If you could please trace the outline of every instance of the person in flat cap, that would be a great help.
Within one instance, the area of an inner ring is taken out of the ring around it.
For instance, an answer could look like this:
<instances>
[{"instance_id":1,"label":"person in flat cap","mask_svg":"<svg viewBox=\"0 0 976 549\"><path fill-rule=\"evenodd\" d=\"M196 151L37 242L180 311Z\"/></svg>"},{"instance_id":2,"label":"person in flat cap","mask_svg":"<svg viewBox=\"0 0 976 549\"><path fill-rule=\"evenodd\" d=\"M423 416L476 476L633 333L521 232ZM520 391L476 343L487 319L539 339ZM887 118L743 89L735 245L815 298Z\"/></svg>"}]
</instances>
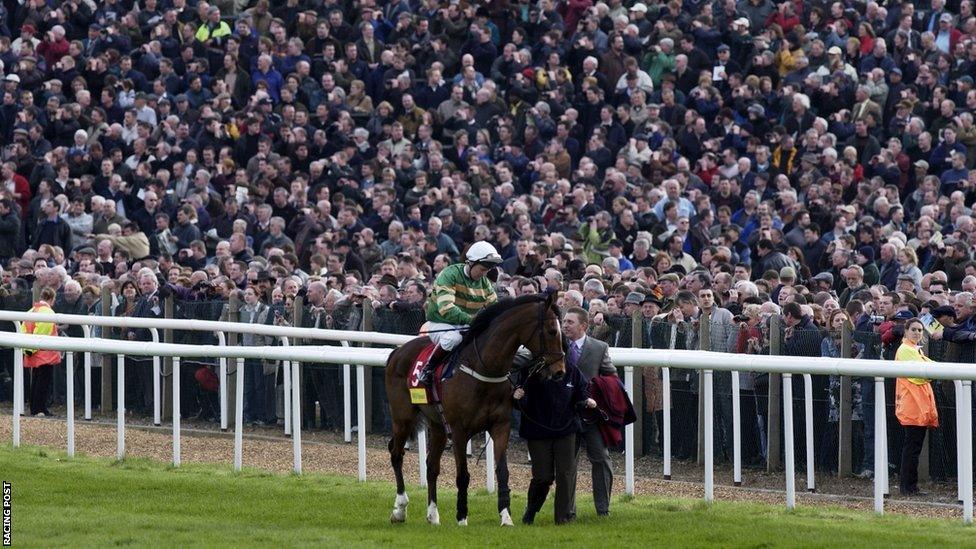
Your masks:
<instances>
[{"instance_id":1,"label":"person in flat cap","mask_svg":"<svg viewBox=\"0 0 976 549\"><path fill-rule=\"evenodd\" d=\"M824 291L830 292L833 288L834 280L832 273L824 271L819 273L812 278L811 281L812 286L811 291L815 292Z\"/></svg>"},{"instance_id":2,"label":"person in flat cap","mask_svg":"<svg viewBox=\"0 0 976 549\"><path fill-rule=\"evenodd\" d=\"M896 291L901 292L910 292L914 293L916 289L915 280L911 274L903 273L898 275L896 287Z\"/></svg>"},{"instance_id":3,"label":"person in flat cap","mask_svg":"<svg viewBox=\"0 0 976 549\"><path fill-rule=\"evenodd\" d=\"M954 307L946 305L934 308L931 312L931 316L935 320L943 327L940 331L937 326L931 331L930 338L934 340L942 340L957 343L968 343L976 341L976 331L965 325L956 323L958 319Z\"/></svg>"},{"instance_id":4,"label":"person in flat cap","mask_svg":"<svg viewBox=\"0 0 976 549\"><path fill-rule=\"evenodd\" d=\"M630 316L639 309L646 296L642 293L634 291L628 293L624 301L623 310L625 315Z\"/></svg>"}]
</instances>

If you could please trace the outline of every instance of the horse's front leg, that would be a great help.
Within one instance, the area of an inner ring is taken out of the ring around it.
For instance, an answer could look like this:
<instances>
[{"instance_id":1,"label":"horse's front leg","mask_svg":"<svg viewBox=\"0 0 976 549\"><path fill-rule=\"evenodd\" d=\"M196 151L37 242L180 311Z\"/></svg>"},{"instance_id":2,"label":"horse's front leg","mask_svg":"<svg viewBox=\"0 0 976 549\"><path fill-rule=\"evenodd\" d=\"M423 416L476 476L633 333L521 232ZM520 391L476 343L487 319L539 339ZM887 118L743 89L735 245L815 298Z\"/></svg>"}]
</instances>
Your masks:
<instances>
[{"instance_id":1,"label":"horse's front leg","mask_svg":"<svg viewBox=\"0 0 976 549\"><path fill-rule=\"evenodd\" d=\"M468 501L467 492L470 481L470 476L468 470L466 447L468 441L471 437L471 434L465 431L455 430L453 434L453 449L455 457L457 474L456 478L457 490L457 507L456 518L460 526L467 526L468 506Z\"/></svg>"},{"instance_id":2,"label":"horse's front leg","mask_svg":"<svg viewBox=\"0 0 976 549\"><path fill-rule=\"evenodd\" d=\"M510 501L509 472L507 464L507 448L510 436L510 422L507 420L494 424L490 432L494 445L495 471L498 488L498 511L500 515L502 526L514 526L510 512Z\"/></svg>"},{"instance_id":3,"label":"horse's front leg","mask_svg":"<svg viewBox=\"0 0 976 549\"><path fill-rule=\"evenodd\" d=\"M430 444L427 463L428 503L427 518L428 522L433 525L440 525L439 512L437 506L437 483L440 470L440 466L441 458L446 446L446 432L442 425L432 425L428 430L430 437Z\"/></svg>"}]
</instances>

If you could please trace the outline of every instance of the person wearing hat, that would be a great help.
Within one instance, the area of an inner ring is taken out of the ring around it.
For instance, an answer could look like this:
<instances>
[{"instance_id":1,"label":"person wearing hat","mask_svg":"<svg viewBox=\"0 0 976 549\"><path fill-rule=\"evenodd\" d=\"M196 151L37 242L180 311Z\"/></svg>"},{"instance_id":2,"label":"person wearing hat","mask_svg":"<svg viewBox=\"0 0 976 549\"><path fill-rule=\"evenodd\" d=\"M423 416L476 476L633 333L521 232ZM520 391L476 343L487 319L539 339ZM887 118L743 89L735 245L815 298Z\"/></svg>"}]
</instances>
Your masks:
<instances>
[{"instance_id":1,"label":"person wearing hat","mask_svg":"<svg viewBox=\"0 0 976 549\"><path fill-rule=\"evenodd\" d=\"M20 32L20 36L12 41L10 45L10 49L16 55L23 55L20 53L25 43L29 43L31 46L31 50L35 50L40 43L40 40L36 36L36 27L32 24L28 23L21 26Z\"/></svg>"},{"instance_id":2,"label":"person wearing hat","mask_svg":"<svg viewBox=\"0 0 976 549\"><path fill-rule=\"evenodd\" d=\"M635 291L631 291L626 297L623 304L623 309L624 315L631 317L634 312L638 310L645 298L645 294Z\"/></svg>"},{"instance_id":3,"label":"person wearing hat","mask_svg":"<svg viewBox=\"0 0 976 549\"><path fill-rule=\"evenodd\" d=\"M675 298L679 289L680 277L674 273L667 273L657 277L657 287L654 292L660 295L661 307L661 313L669 313L675 306Z\"/></svg>"},{"instance_id":4,"label":"person wearing hat","mask_svg":"<svg viewBox=\"0 0 976 549\"><path fill-rule=\"evenodd\" d=\"M942 13L939 17L938 28L931 31L935 34L935 46L943 54L950 54L955 51L956 45L963 36L962 32L955 27L952 13Z\"/></svg>"},{"instance_id":5,"label":"person wearing hat","mask_svg":"<svg viewBox=\"0 0 976 549\"><path fill-rule=\"evenodd\" d=\"M712 68L712 80L715 82L721 82L720 86L723 85L727 86L729 76L735 73L741 73L742 69L738 62L731 58L730 46L724 43L717 46L717 51L716 60Z\"/></svg>"},{"instance_id":6,"label":"person wearing hat","mask_svg":"<svg viewBox=\"0 0 976 549\"><path fill-rule=\"evenodd\" d=\"M826 85L833 84L832 75L839 74L847 77L856 82L858 75L856 69L844 60L843 52L841 48L835 45L829 48L826 52L826 62L816 70L816 74L820 75L824 84Z\"/></svg>"},{"instance_id":7,"label":"person wearing hat","mask_svg":"<svg viewBox=\"0 0 976 549\"><path fill-rule=\"evenodd\" d=\"M909 292L914 293L916 289L914 277L910 274L904 273L900 273L897 278L896 291L901 292Z\"/></svg>"},{"instance_id":8,"label":"person wearing hat","mask_svg":"<svg viewBox=\"0 0 976 549\"><path fill-rule=\"evenodd\" d=\"M957 343L969 343L976 340L976 332L968 327L957 323L957 318L955 309L951 306L946 305L934 308L931 312L932 318L942 326L942 330L937 329L930 334L930 338L934 340L942 340Z\"/></svg>"},{"instance_id":9,"label":"person wearing hat","mask_svg":"<svg viewBox=\"0 0 976 549\"><path fill-rule=\"evenodd\" d=\"M863 269L863 281L869 287L879 283L880 279L880 273L878 267L875 263L875 249L871 246L863 246L857 249L857 253L855 258L857 265Z\"/></svg>"},{"instance_id":10,"label":"person wearing hat","mask_svg":"<svg viewBox=\"0 0 976 549\"><path fill-rule=\"evenodd\" d=\"M196 40L211 52L222 54L226 40L232 35L232 30L229 24L221 19L220 9L215 6L211 6L207 11L207 18L205 22L199 26L195 35Z\"/></svg>"},{"instance_id":11,"label":"person wearing hat","mask_svg":"<svg viewBox=\"0 0 976 549\"><path fill-rule=\"evenodd\" d=\"M824 271L817 274L811 280L812 285L811 290L814 293L822 291L829 292L833 290L834 279L833 275L829 272Z\"/></svg>"},{"instance_id":12,"label":"person wearing hat","mask_svg":"<svg viewBox=\"0 0 976 549\"><path fill-rule=\"evenodd\" d=\"M653 326L651 321L661 313L662 305L661 300L652 293L646 295L641 302L641 313L646 322L644 323L645 335L645 341L651 341L650 337Z\"/></svg>"},{"instance_id":13,"label":"person wearing hat","mask_svg":"<svg viewBox=\"0 0 976 549\"><path fill-rule=\"evenodd\" d=\"M469 325L475 314L498 300L493 284L486 276L490 270L502 263L502 258L494 247L486 241L480 241L473 244L465 254L466 262L448 266L439 274L434 282L426 307L427 324L425 329L436 348L418 376L418 383L430 383L431 374L442 359L458 346L463 336L460 329Z\"/></svg>"},{"instance_id":14,"label":"person wearing hat","mask_svg":"<svg viewBox=\"0 0 976 549\"><path fill-rule=\"evenodd\" d=\"M894 113L888 125L888 130L891 135L899 135L905 131L912 116L914 108L914 104L911 100L903 99L894 104Z\"/></svg>"}]
</instances>

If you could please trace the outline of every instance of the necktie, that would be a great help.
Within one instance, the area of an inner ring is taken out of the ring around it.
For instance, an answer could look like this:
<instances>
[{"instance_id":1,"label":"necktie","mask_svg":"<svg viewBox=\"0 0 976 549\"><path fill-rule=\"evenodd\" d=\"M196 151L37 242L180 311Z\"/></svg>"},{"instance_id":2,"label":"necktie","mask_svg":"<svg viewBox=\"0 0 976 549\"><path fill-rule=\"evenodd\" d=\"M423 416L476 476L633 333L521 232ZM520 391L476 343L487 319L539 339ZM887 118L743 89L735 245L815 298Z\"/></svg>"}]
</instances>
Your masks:
<instances>
[{"instance_id":1,"label":"necktie","mask_svg":"<svg viewBox=\"0 0 976 549\"><path fill-rule=\"evenodd\" d=\"M570 364L573 366L577 366L580 356L581 355L579 344L575 341L571 343L569 357Z\"/></svg>"}]
</instances>

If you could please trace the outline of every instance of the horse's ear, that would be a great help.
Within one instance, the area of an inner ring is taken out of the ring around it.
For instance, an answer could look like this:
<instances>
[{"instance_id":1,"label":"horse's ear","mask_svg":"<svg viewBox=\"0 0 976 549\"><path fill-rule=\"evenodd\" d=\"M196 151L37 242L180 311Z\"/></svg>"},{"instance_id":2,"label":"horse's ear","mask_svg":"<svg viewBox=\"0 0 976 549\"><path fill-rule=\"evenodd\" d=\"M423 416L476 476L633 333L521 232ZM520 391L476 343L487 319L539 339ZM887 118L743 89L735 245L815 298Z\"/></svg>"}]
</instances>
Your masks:
<instances>
[{"instance_id":1,"label":"horse's ear","mask_svg":"<svg viewBox=\"0 0 976 549\"><path fill-rule=\"evenodd\" d=\"M557 300L558 292L554 291L548 288L546 292L547 296L545 304L547 309L555 307Z\"/></svg>"}]
</instances>

